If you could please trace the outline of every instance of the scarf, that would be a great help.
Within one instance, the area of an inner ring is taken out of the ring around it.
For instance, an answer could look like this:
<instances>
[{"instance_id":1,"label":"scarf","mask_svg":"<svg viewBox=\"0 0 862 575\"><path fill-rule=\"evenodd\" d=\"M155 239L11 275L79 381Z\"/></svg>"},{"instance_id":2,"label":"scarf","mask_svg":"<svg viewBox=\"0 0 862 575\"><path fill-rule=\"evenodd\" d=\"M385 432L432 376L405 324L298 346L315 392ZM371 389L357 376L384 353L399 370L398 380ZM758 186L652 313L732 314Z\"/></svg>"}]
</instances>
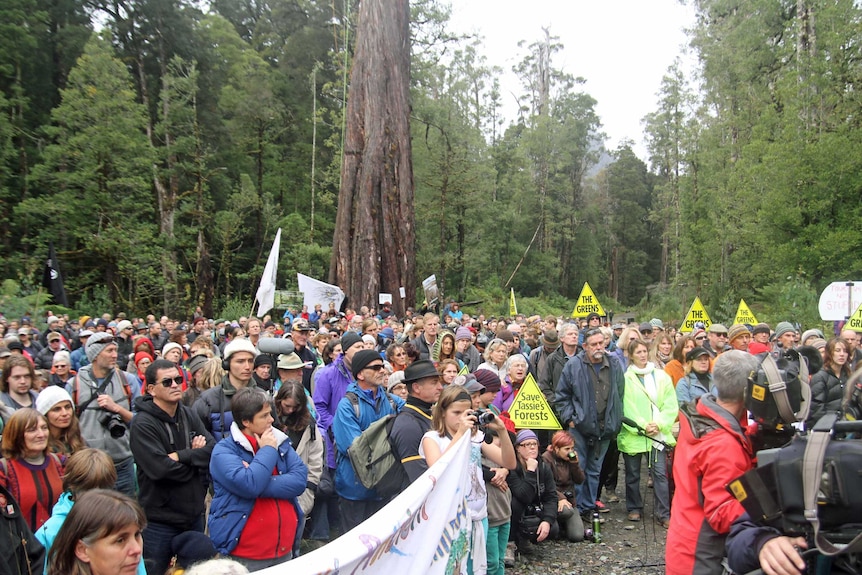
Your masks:
<instances>
[{"instance_id":1,"label":"scarf","mask_svg":"<svg viewBox=\"0 0 862 575\"><path fill-rule=\"evenodd\" d=\"M660 410L656 402L658 390L654 374L656 367L652 362L648 362L644 368L638 368L634 363L630 363L629 369L638 375L643 386L643 390L649 399L651 406L652 421L657 421L660 414ZM650 442L655 449L662 451L664 447L660 443ZM662 441L666 440L663 432L659 431L659 434L655 438Z\"/></svg>"}]
</instances>

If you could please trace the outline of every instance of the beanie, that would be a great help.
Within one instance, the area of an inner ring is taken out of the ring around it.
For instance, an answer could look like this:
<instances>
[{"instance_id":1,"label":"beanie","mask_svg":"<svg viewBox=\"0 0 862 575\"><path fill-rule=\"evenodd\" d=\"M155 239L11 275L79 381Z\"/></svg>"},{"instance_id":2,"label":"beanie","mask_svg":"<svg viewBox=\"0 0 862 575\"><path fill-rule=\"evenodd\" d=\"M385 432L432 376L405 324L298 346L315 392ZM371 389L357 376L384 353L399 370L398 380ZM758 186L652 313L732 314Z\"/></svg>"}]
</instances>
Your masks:
<instances>
[{"instance_id":1,"label":"beanie","mask_svg":"<svg viewBox=\"0 0 862 575\"><path fill-rule=\"evenodd\" d=\"M499 376L493 371L486 369L480 369L473 373L478 383L485 387L486 391L496 393L500 391L501 387L501 381Z\"/></svg>"},{"instance_id":2,"label":"beanie","mask_svg":"<svg viewBox=\"0 0 862 575\"><path fill-rule=\"evenodd\" d=\"M163 358L168 354L171 350L176 349L180 350L181 356L182 358L182 353L183 349L181 345L175 342L168 342L162 347L161 354Z\"/></svg>"},{"instance_id":3,"label":"beanie","mask_svg":"<svg viewBox=\"0 0 862 575\"><path fill-rule=\"evenodd\" d=\"M85 347L85 352L88 359L92 364L96 357L107 347L111 345L115 345L114 338L112 334L105 332L96 332L88 340Z\"/></svg>"},{"instance_id":4,"label":"beanie","mask_svg":"<svg viewBox=\"0 0 862 575\"><path fill-rule=\"evenodd\" d=\"M362 339L360 335L352 331L348 331L342 336L341 341L342 349L342 353L346 353L349 348L358 343L362 343Z\"/></svg>"},{"instance_id":5,"label":"beanie","mask_svg":"<svg viewBox=\"0 0 862 575\"><path fill-rule=\"evenodd\" d=\"M191 374L194 374L201 369L208 363L210 358L203 354L199 354L192 357L188 362L188 369ZM269 357L267 356L258 356L261 357Z\"/></svg>"},{"instance_id":6,"label":"beanie","mask_svg":"<svg viewBox=\"0 0 862 575\"><path fill-rule=\"evenodd\" d=\"M538 438L536 434L532 430L528 429L523 429L518 432L516 438L515 445L519 445L525 441L534 440L538 443Z\"/></svg>"},{"instance_id":7,"label":"beanie","mask_svg":"<svg viewBox=\"0 0 862 575\"><path fill-rule=\"evenodd\" d=\"M239 352L246 352L250 353L255 357L259 356L259 352L255 347L248 339L242 338L235 338L225 347L224 354L224 360L229 361L232 354Z\"/></svg>"},{"instance_id":8,"label":"beanie","mask_svg":"<svg viewBox=\"0 0 862 575\"><path fill-rule=\"evenodd\" d=\"M769 325L765 323L759 323L754 326L753 333L754 335L761 333L769 334L771 330Z\"/></svg>"},{"instance_id":9,"label":"beanie","mask_svg":"<svg viewBox=\"0 0 862 575\"><path fill-rule=\"evenodd\" d=\"M146 351L137 351L134 356L134 364L137 366L142 359L147 358L152 362L154 361L154 357L150 352Z\"/></svg>"},{"instance_id":10,"label":"beanie","mask_svg":"<svg viewBox=\"0 0 862 575\"><path fill-rule=\"evenodd\" d=\"M373 350L369 350L363 349L356 353L353 357L351 362L352 372L355 379L360 372L374 361L378 360L382 361L379 353Z\"/></svg>"},{"instance_id":11,"label":"beanie","mask_svg":"<svg viewBox=\"0 0 862 575\"><path fill-rule=\"evenodd\" d=\"M458 327L455 333L455 337L456 341L465 340L472 340L472 332L468 328L464 327Z\"/></svg>"},{"instance_id":12,"label":"beanie","mask_svg":"<svg viewBox=\"0 0 862 575\"><path fill-rule=\"evenodd\" d=\"M778 323L775 330L775 339L779 339L783 335L789 332L795 332L795 329L791 323L786 321Z\"/></svg>"},{"instance_id":13,"label":"beanie","mask_svg":"<svg viewBox=\"0 0 862 575\"><path fill-rule=\"evenodd\" d=\"M41 391L37 397L35 407L39 412L45 415L54 407L59 404L66 401L72 404L72 398L68 392L62 387L55 385L50 385Z\"/></svg>"},{"instance_id":14,"label":"beanie","mask_svg":"<svg viewBox=\"0 0 862 575\"><path fill-rule=\"evenodd\" d=\"M52 364L53 366L59 362L65 362L68 366L71 361L69 352L65 350L61 350L54 353Z\"/></svg>"},{"instance_id":15,"label":"beanie","mask_svg":"<svg viewBox=\"0 0 862 575\"><path fill-rule=\"evenodd\" d=\"M733 324L728 331L728 341L731 342L738 337L750 333L747 327L743 324Z\"/></svg>"},{"instance_id":16,"label":"beanie","mask_svg":"<svg viewBox=\"0 0 862 575\"><path fill-rule=\"evenodd\" d=\"M810 329L805 331L802 335L800 339L800 344L805 346L808 339L816 337L817 338L824 339L824 336L821 330L817 329Z\"/></svg>"}]
</instances>

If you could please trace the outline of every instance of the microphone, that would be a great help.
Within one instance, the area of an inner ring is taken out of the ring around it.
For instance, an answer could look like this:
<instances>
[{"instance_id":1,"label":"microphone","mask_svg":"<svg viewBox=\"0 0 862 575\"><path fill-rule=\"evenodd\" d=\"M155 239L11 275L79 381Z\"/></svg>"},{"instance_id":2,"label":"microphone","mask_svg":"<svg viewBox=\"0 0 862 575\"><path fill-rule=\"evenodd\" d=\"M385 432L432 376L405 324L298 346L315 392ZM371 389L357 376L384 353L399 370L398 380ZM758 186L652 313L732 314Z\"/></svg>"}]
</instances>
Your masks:
<instances>
[{"instance_id":1,"label":"microphone","mask_svg":"<svg viewBox=\"0 0 862 575\"><path fill-rule=\"evenodd\" d=\"M629 418L624 416L621 422L630 427L637 429L640 434L645 434L645 430L640 426L636 422Z\"/></svg>"},{"instance_id":2,"label":"microphone","mask_svg":"<svg viewBox=\"0 0 862 575\"><path fill-rule=\"evenodd\" d=\"M262 353L273 354L277 355L284 354L289 354L295 352L295 347L292 340L285 338L259 338L257 349Z\"/></svg>"}]
</instances>

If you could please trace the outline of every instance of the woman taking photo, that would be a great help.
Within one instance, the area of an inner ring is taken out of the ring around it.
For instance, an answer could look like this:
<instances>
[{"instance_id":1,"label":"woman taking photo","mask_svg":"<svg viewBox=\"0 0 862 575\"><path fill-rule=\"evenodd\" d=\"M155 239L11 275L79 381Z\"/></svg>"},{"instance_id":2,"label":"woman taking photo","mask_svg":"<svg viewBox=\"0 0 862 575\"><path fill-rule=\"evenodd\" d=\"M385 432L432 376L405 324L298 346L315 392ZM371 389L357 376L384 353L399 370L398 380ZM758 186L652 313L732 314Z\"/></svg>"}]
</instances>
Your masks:
<instances>
[{"instance_id":1,"label":"woman taking photo","mask_svg":"<svg viewBox=\"0 0 862 575\"><path fill-rule=\"evenodd\" d=\"M49 446L50 452L59 455L63 461L74 453L87 447L80 430L78 418L74 409L71 396L65 389L54 386L50 386L41 392L36 401L36 408L47 420L49 431Z\"/></svg>"},{"instance_id":2,"label":"woman taking photo","mask_svg":"<svg viewBox=\"0 0 862 575\"><path fill-rule=\"evenodd\" d=\"M469 436L471 447L469 491L466 495L469 516L473 523L473 536L469 544L468 573L486 573L486 541L488 529L487 516L487 496L480 463L482 455L501 467L512 470L516 467L515 453L508 434L500 418L496 418L487 425L500 436L500 446L484 443L484 434L476 428L476 418L472 415L470 394L461 386L452 385L444 388L433 410L431 429L423 436L419 449L419 455L425 458L429 467L438 461L447 450L465 435Z\"/></svg>"},{"instance_id":3,"label":"woman taking photo","mask_svg":"<svg viewBox=\"0 0 862 575\"><path fill-rule=\"evenodd\" d=\"M837 413L841 412L845 385L851 374L849 366L850 352L850 347L847 340L839 337L830 339L825 348L825 356L823 368L813 375L810 382L811 388L811 408L809 417L806 422L806 428L810 430L815 423L824 415L828 413Z\"/></svg>"},{"instance_id":4,"label":"woman taking photo","mask_svg":"<svg viewBox=\"0 0 862 575\"><path fill-rule=\"evenodd\" d=\"M24 518L34 533L50 517L52 508L62 492L62 479L63 469L59 456L50 453L49 448L50 433L47 421L43 415L34 409L24 408L15 412L6 423L2 438L2 446L3 458L0 462L0 482L13 496L18 503Z\"/></svg>"},{"instance_id":5,"label":"woman taking photo","mask_svg":"<svg viewBox=\"0 0 862 575\"><path fill-rule=\"evenodd\" d=\"M625 374L625 387L623 405L623 416L637 424L637 428L623 424L617 438L618 449L623 455L625 467L626 503L629 521L641 521L643 506L640 487L641 458L645 453L648 457L648 463L654 483L654 510L656 522L665 528L669 526L670 509L666 447L656 441L664 442L668 447L676 444L671 430L679 412L673 385L668 375L649 361L647 344L640 339L629 343L628 354L631 363Z\"/></svg>"},{"instance_id":6,"label":"woman taking photo","mask_svg":"<svg viewBox=\"0 0 862 575\"><path fill-rule=\"evenodd\" d=\"M557 538L559 531L557 520L558 498L552 469L540 455L538 438L532 430L525 429L518 432L515 443L518 464L515 470L507 476L507 482L512 492L512 522L510 538L522 554L532 553L531 543L537 543L549 538Z\"/></svg>"},{"instance_id":7,"label":"woman taking photo","mask_svg":"<svg viewBox=\"0 0 862 575\"><path fill-rule=\"evenodd\" d=\"M142 560L142 532L147 522L141 506L127 496L113 490L95 489L81 493L59 531L49 554L47 575L132 575L136 573Z\"/></svg>"},{"instance_id":8,"label":"woman taking photo","mask_svg":"<svg viewBox=\"0 0 862 575\"><path fill-rule=\"evenodd\" d=\"M585 480L585 474L579 465L578 457L572 436L567 431L557 431L553 436L550 443L542 456L544 460L552 471L555 483L557 498L557 519L561 533L569 542L581 542L584 538L584 527L582 519L576 506L575 485L581 485Z\"/></svg>"},{"instance_id":9,"label":"woman taking photo","mask_svg":"<svg viewBox=\"0 0 862 575\"><path fill-rule=\"evenodd\" d=\"M693 339L690 335L683 335L676 343L672 352L672 358L664 367L665 372L669 375L674 386L685 376L685 357L688 351L695 347L695 343Z\"/></svg>"},{"instance_id":10,"label":"woman taking photo","mask_svg":"<svg viewBox=\"0 0 862 575\"><path fill-rule=\"evenodd\" d=\"M704 347L695 347L686 354L685 375L676 385L676 393L679 405L690 402L707 393L711 393L713 385L710 370L710 355Z\"/></svg>"}]
</instances>

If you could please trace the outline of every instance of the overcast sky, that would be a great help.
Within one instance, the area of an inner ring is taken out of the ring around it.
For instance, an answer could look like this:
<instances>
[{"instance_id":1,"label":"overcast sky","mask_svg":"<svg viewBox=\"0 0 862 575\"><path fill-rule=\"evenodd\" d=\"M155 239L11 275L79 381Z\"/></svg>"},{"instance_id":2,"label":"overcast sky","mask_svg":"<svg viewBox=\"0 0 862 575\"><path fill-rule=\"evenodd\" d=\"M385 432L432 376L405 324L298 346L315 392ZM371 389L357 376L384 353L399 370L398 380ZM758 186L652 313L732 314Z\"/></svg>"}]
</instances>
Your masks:
<instances>
[{"instance_id":1,"label":"overcast sky","mask_svg":"<svg viewBox=\"0 0 862 575\"><path fill-rule=\"evenodd\" d=\"M519 85L510 68L525 55L517 45L523 39L527 45L542 38L542 27L549 27L552 35L557 36L564 49L552 64L573 75L587 79L583 89L598 101L597 110L608 138L606 146L613 151L624 138L634 140L636 153L646 160L641 119L655 109L661 79L678 54L688 67L694 59L686 54L687 39L683 29L692 26L694 19L694 9L675 0L451 0L452 26L455 31L480 33L484 38L484 53L489 64L501 66L506 72L501 80L507 120L513 119L516 107L511 93L519 93Z\"/></svg>"}]
</instances>

